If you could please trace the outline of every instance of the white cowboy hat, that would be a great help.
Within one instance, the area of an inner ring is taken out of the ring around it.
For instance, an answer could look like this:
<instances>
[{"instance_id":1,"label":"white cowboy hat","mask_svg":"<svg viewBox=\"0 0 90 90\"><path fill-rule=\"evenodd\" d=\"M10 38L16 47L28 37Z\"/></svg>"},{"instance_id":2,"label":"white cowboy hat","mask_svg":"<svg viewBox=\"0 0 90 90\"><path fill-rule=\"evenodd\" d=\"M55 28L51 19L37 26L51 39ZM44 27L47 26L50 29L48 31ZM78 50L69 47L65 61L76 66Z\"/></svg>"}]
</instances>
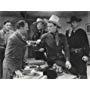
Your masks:
<instances>
[{"instance_id":1,"label":"white cowboy hat","mask_svg":"<svg viewBox=\"0 0 90 90\"><path fill-rule=\"evenodd\" d=\"M36 22L44 22L43 19L39 18L37 18Z\"/></svg>"},{"instance_id":2,"label":"white cowboy hat","mask_svg":"<svg viewBox=\"0 0 90 90\"><path fill-rule=\"evenodd\" d=\"M60 18L58 16L54 15L53 15L49 18L49 22L53 23L59 27L61 28L60 22Z\"/></svg>"}]
</instances>

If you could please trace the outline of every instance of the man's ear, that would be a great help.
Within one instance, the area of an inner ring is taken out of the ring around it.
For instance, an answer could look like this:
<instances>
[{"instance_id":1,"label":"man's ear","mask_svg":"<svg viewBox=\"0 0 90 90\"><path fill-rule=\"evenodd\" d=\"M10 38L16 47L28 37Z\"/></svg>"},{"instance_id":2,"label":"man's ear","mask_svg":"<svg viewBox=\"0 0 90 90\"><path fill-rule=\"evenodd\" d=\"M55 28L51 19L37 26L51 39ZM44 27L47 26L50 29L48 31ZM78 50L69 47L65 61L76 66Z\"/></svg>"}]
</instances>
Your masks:
<instances>
[{"instance_id":1,"label":"man's ear","mask_svg":"<svg viewBox=\"0 0 90 90\"><path fill-rule=\"evenodd\" d=\"M20 27L21 30L25 29L23 28L25 27Z\"/></svg>"},{"instance_id":2,"label":"man's ear","mask_svg":"<svg viewBox=\"0 0 90 90\"><path fill-rule=\"evenodd\" d=\"M54 26L57 30L57 26L55 25Z\"/></svg>"}]
</instances>

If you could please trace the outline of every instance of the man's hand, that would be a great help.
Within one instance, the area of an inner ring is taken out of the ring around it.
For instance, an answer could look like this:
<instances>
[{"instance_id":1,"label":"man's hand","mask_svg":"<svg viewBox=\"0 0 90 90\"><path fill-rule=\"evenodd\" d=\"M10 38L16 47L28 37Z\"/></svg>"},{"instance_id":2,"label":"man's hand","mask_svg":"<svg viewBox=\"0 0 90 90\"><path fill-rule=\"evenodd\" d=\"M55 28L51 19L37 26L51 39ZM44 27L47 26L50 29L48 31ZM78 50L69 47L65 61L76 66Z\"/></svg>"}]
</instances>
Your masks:
<instances>
[{"instance_id":1,"label":"man's hand","mask_svg":"<svg viewBox=\"0 0 90 90\"><path fill-rule=\"evenodd\" d=\"M35 45L36 43L36 41L26 41L28 46Z\"/></svg>"},{"instance_id":2,"label":"man's hand","mask_svg":"<svg viewBox=\"0 0 90 90\"><path fill-rule=\"evenodd\" d=\"M54 64L53 65L53 69L57 71L55 72L62 72L62 69L60 65L59 67L56 63Z\"/></svg>"},{"instance_id":3,"label":"man's hand","mask_svg":"<svg viewBox=\"0 0 90 90\"><path fill-rule=\"evenodd\" d=\"M42 52L44 51L44 48L40 48L39 51Z\"/></svg>"},{"instance_id":4,"label":"man's hand","mask_svg":"<svg viewBox=\"0 0 90 90\"><path fill-rule=\"evenodd\" d=\"M66 62L65 64L66 68L70 69L71 68L71 64L70 61L66 61Z\"/></svg>"},{"instance_id":5,"label":"man's hand","mask_svg":"<svg viewBox=\"0 0 90 90\"><path fill-rule=\"evenodd\" d=\"M38 39L36 42L36 44L39 44L41 41L41 39Z\"/></svg>"},{"instance_id":6,"label":"man's hand","mask_svg":"<svg viewBox=\"0 0 90 90\"><path fill-rule=\"evenodd\" d=\"M88 61L88 57L87 56L83 56L82 59L83 61L87 62Z\"/></svg>"},{"instance_id":7,"label":"man's hand","mask_svg":"<svg viewBox=\"0 0 90 90\"><path fill-rule=\"evenodd\" d=\"M20 70L16 70L18 71L15 71L16 77L20 78L21 77L23 76L22 72Z\"/></svg>"}]
</instances>

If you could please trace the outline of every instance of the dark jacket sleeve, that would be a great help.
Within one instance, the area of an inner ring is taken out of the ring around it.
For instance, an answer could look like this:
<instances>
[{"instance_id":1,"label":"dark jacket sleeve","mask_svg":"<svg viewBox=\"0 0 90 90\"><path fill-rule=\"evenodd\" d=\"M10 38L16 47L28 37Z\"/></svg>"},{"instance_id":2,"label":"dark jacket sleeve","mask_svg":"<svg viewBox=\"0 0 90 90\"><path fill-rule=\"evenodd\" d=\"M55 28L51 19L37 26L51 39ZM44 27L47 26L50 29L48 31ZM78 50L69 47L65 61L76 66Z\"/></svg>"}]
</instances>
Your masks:
<instances>
[{"instance_id":1,"label":"dark jacket sleeve","mask_svg":"<svg viewBox=\"0 0 90 90\"><path fill-rule=\"evenodd\" d=\"M44 51L46 51L46 41L45 43L46 39L46 34L43 34L40 39L41 39L41 42L35 47L38 48L44 48Z\"/></svg>"},{"instance_id":2,"label":"dark jacket sleeve","mask_svg":"<svg viewBox=\"0 0 90 90\"><path fill-rule=\"evenodd\" d=\"M83 36L83 44L84 42L83 46L84 50L84 55L89 56L89 43L87 35L85 31L83 30L82 34Z\"/></svg>"},{"instance_id":3,"label":"dark jacket sleeve","mask_svg":"<svg viewBox=\"0 0 90 90\"><path fill-rule=\"evenodd\" d=\"M70 60L70 58L69 47L66 36L64 34L63 37L63 47L64 45L63 49L65 53L66 60Z\"/></svg>"}]
</instances>

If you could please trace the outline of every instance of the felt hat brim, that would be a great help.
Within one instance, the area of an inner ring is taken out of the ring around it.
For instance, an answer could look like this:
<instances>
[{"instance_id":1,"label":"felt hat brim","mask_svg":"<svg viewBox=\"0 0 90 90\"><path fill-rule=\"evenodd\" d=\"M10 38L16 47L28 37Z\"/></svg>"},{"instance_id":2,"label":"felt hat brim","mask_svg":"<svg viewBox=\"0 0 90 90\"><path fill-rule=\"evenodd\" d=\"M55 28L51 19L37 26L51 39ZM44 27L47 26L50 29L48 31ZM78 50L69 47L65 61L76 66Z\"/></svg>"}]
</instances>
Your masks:
<instances>
[{"instance_id":1,"label":"felt hat brim","mask_svg":"<svg viewBox=\"0 0 90 90\"><path fill-rule=\"evenodd\" d=\"M66 22L69 24L70 24L75 21L77 22L81 22L83 20L80 18L78 18L74 16L75 17L71 17L70 21Z\"/></svg>"},{"instance_id":2,"label":"felt hat brim","mask_svg":"<svg viewBox=\"0 0 90 90\"><path fill-rule=\"evenodd\" d=\"M52 23L59 27L60 29L61 27L61 25L59 23L52 21L49 20L48 22Z\"/></svg>"}]
</instances>

